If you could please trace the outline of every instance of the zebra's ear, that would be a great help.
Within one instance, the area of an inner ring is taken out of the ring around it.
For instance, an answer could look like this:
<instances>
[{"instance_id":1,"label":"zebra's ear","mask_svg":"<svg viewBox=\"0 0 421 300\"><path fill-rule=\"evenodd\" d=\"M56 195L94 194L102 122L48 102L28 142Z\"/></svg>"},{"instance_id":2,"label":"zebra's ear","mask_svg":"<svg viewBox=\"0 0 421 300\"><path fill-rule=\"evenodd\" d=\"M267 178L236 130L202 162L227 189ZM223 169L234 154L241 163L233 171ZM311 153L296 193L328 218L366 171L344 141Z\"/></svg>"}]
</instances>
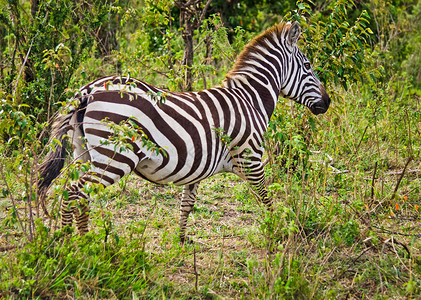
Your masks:
<instances>
[{"instance_id":1,"label":"zebra's ear","mask_svg":"<svg viewBox=\"0 0 421 300\"><path fill-rule=\"evenodd\" d=\"M288 35L287 40L290 46L295 46L300 36L301 32L300 24L296 21L291 26Z\"/></svg>"}]
</instances>

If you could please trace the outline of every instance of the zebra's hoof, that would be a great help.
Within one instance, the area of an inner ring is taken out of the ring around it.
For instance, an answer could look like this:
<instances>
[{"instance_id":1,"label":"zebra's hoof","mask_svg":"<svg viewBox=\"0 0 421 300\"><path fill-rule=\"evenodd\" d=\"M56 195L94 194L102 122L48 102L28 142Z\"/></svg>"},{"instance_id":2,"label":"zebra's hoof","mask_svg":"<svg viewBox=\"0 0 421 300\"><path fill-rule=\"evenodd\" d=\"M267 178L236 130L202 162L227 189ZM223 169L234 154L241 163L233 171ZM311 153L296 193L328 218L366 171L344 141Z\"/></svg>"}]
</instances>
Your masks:
<instances>
[{"instance_id":1,"label":"zebra's hoof","mask_svg":"<svg viewBox=\"0 0 421 300\"><path fill-rule=\"evenodd\" d=\"M181 245L187 244L191 244L190 245L194 243L193 240L188 237L180 237L180 241Z\"/></svg>"}]
</instances>

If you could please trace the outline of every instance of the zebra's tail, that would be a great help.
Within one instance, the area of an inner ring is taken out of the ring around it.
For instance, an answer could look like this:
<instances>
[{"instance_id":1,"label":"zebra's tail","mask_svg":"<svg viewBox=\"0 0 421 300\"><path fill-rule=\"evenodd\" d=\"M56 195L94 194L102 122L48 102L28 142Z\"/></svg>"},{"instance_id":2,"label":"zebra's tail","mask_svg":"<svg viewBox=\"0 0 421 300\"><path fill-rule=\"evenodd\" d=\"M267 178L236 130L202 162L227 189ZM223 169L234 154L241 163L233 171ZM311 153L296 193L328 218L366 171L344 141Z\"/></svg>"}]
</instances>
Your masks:
<instances>
[{"instance_id":1,"label":"zebra's tail","mask_svg":"<svg viewBox=\"0 0 421 300\"><path fill-rule=\"evenodd\" d=\"M44 160L38 167L39 178L38 183L38 193L41 206L46 215L51 218L45 206L45 200L48 189L53 180L58 177L64 165L66 154L66 148L67 142L66 135L67 131L71 128L70 121L75 110L73 108L67 115L59 115L56 119L53 124L50 142L54 139L58 141L45 157Z\"/></svg>"}]
</instances>

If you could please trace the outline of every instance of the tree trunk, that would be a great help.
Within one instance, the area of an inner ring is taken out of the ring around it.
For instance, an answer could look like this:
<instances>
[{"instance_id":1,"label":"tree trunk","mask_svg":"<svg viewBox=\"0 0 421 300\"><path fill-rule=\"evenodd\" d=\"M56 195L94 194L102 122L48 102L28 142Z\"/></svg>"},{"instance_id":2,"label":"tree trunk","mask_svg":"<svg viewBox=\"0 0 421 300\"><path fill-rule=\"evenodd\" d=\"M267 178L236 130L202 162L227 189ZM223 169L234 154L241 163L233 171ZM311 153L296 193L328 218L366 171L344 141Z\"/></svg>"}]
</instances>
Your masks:
<instances>
[{"instance_id":1,"label":"tree trunk","mask_svg":"<svg viewBox=\"0 0 421 300\"><path fill-rule=\"evenodd\" d=\"M204 7L200 12L199 6L200 0L190 0L185 2L183 1L177 1L176 5L180 10L180 23L183 27L182 34L183 34L184 46L183 58L182 63L185 69L184 81L183 88L184 91L193 91L193 69L192 71L194 54L193 47L193 35L195 29L199 28L205 16L207 10L212 0L207 0L207 1Z\"/></svg>"},{"instance_id":2,"label":"tree trunk","mask_svg":"<svg viewBox=\"0 0 421 300\"><path fill-rule=\"evenodd\" d=\"M190 18L186 18L184 26L185 29L183 33L184 47L184 52L183 59L182 63L185 68L184 89L186 91L192 91L193 83L193 77L192 70L194 54L193 49L193 27L192 29L193 24L190 22Z\"/></svg>"},{"instance_id":3,"label":"tree trunk","mask_svg":"<svg viewBox=\"0 0 421 300\"><path fill-rule=\"evenodd\" d=\"M31 15L33 19L35 18L38 12L39 1L37 0L31 0Z\"/></svg>"}]
</instances>

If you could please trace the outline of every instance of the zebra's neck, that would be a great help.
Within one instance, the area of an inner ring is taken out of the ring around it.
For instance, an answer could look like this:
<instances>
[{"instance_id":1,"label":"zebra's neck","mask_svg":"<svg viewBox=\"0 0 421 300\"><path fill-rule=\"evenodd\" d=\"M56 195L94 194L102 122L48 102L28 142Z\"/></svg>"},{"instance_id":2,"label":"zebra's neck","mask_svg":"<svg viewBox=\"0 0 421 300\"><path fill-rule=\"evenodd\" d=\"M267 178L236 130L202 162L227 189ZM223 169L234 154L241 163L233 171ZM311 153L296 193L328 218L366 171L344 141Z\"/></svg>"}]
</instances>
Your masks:
<instances>
[{"instance_id":1,"label":"zebra's neck","mask_svg":"<svg viewBox=\"0 0 421 300\"><path fill-rule=\"evenodd\" d=\"M280 88L274 83L272 78L268 79L261 74L243 71L234 75L224 82L225 87L239 90L243 96L263 117L267 124L276 106Z\"/></svg>"},{"instance_id":2,"label":"zebra's neck","mask_svg":"<svg viewBox=\"0 0 421 300\"><path fill-rule=\"evenodd\" d=\"M281 87L284 83L287 71L288 59L291 53L291 49L286 44L286 38L291 25L283 23L269 29L251 41L239 55L233 68L226 77L223 85L228 88L235 88L241 90L247 100L250 101L255 108L260 111L268 122L275 108Z\"/></svg>"}]
</instances>

